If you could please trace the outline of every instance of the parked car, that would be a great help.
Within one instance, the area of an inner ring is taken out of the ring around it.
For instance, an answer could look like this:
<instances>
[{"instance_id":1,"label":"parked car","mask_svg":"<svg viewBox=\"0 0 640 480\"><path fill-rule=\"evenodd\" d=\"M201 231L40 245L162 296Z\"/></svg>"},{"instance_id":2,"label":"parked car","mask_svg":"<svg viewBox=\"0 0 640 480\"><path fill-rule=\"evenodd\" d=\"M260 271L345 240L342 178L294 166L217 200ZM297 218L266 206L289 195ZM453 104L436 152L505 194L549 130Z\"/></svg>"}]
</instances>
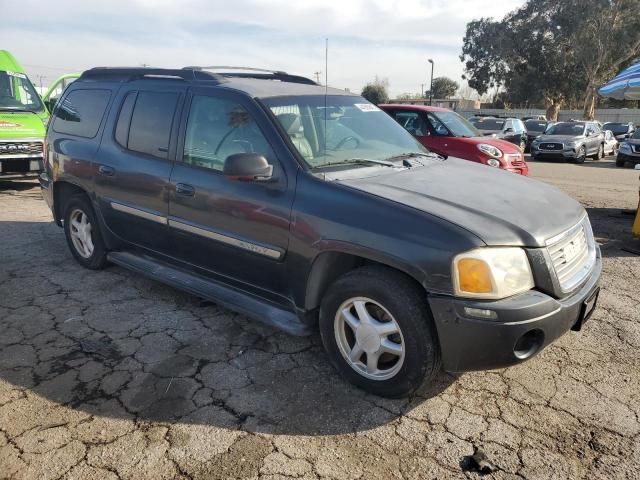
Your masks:
<instances>
[{"instance_id":1,"label":"parked car","mask_svg":"<svg viewBox=\"0 0 640 480\"><path fill-rule=\"evenodd\" d=\"M531 145L531 154L534 159L558 159L572 160L578 163L583 163L590 155L593 159L598 160L604 157L604 150L605 138L604 134L596 122L572 122L560 122L548 128L545 133L534 140Z\"/></svg>"},{"instance_id":2,"label":"parked car","mask_svg":"<svg viewBox=\"0 0 640 480\"><path fill-rule=\"evenodd\" d=\"M632 136L636 129L632 122L623 123L615 122L608 122L604 124L603 129L612 131L615 137L618 142L623 142L628 138Z\"/></svg>"},{"instance_id":3,"label":"parked car","mask_svg":"<svg viewBox=\"0 0 640 480\"><path fill-rule=\"evenodd\" d=\"M470 123L458 114L448 109L437 107L418 105L389 105L379 106L430 150L443 156L452 156L499 168L524 175L528 175L528 167L520 150L509 142L497 138L486 137Z\"/></svg>"},{"instance_id":4,"label":"parked car","mask_svg":"<svg viewBox=\"0 0 640 480\"><path fill-rule=\"evenodd\" d=\"M510 142L520 147L521 151L525 151L527 139L527 132L523 123L520 119L514 118L484 117L471 117L470 122L486 136L493 136Z\"/></svg>"},{"instance_id":5,"label":"parked car","mask_svg":"<svg viewBox=\"0 0 640 480\"><path fill-rule=\"evenodd\" d=\"M624 167L627 162L635 166L640 164L640 130L636 130L626 141L620 144L616 159L616 166L620 167Z\"/></svg>"},{"instance_id":6,"label":"parked car","mask_svg":"<svg viewBox=\"0 0 640 480\"><path fill-rule=\"evenodd\" d=\"M604 130L604 155L611 155L616 156L619 148L619 143L614 134L611 130Z\"/></svg>"},{"instance_id":7,"label":"parked car","mask_svg":"<svg viewBox=\"0 0 640 480\"><path fill-rule=\"evenodd\" d=\"M530 151L530 147L533 140L544 133L547 127L555 123L544 120L531 119L524 121L524 123L527 133L527 139L525 151Z\"/></svg>"},{"instance_id":8,"label":"parked car","mask_svg":"<svg viewBox=\"0 0 640 480\"><path fill-rule=\"evenodd\" d=\"M521 117L521 119L524 123L525 122L529 120L547 121L546 115L532 115L530 116L525 116Z\"/></svg>"},{"instance_id":9,"label":"parked car","mask_svg":"<svg viewBox=\"0 0 640 480\"><path fill-rule=\"evenodd\" d=\"M38 174L42 169L43 147L43 141L45 133L45 124L49 115L45 106L20 64L8 51L0 50L0 176L17 176Z\"/></svg>"},{"instance_id":10,"label":"parked car","mask_svg":"<svg viewBox=\"0 0 640 480\"><path fill-rule=\"evenodd\" d=\"M40 177L43 195L77 262L88 269L101 269L108 261L203 297L291 333L303 335L318 329L330 362L350 381L374 394L404 396L440 370L457 371L500 368L528 360L570 329L579 330L592 313L598 296L602 259L583 206L552 186L452 157L445 159L429 152L384 112L361 97L282 72L211 73L194 67L187 69L91 69L65 89L48 128L45 170Z\"/></svg>"}]
</instances>

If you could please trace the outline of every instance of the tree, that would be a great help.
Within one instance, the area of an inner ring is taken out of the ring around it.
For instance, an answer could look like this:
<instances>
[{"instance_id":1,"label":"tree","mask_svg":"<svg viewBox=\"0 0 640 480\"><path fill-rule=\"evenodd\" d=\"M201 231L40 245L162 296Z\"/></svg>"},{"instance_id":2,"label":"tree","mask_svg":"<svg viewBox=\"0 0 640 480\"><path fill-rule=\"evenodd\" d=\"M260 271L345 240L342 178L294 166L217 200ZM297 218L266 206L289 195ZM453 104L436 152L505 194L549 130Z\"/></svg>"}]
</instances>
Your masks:
<instances>
[{"instance_id":1,"label":"tree","mask_svg":"<svg viewBox=\"0 0 640 480\"><path fill-rule=\"evenodd\" d=\"M492 88L504 88L508 99L518 99L518 103L544 101L548 118L555 119L562 104L583 102L586 118L593 118L597 87L606 81L624 65L640 54L640 17L636 14L640 7L640 0L528 0L524 6L508 14L500 21L486 18L469 22L460 59L465 63L465 74L470 86L482 94Z\"/></svg>"},{"instance_id":2,"label":"tree","mask_svg":"<svg viewBox=\"0 0 640 480\"><path fill-rule=\"evenodd\" d=\"M433 79L432 92L432 97L439 99L445 99L454 96L459 87L458 83L451 79L443 76L444 77L438 77Z\"/></svg>"},{"instance_id":3,"label":"tree","mask_svg":"<svg viewBox=\"0 0 640 480\"><path fill-rule=\"evenodd\" d=\"M367 84L362 91L360 95L372 103L376 105L386 103L388 103L389 99L388 90L387 92L388 84L388 80L384 79L379 79L377 76L374 81Z\"/></svg>"}]
</instances>

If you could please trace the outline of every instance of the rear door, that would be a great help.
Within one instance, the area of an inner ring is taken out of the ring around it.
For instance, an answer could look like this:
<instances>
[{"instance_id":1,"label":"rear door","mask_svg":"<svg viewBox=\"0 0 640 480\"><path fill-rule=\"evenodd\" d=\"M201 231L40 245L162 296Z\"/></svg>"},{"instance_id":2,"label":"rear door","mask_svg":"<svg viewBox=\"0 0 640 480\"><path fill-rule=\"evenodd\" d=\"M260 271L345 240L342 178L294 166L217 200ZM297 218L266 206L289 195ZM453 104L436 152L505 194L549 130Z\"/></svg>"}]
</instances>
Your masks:
<instances>
[{"instance_id":1,"label":"rear door","mask_svg":"<svg viewBox=\"0 0 640 480\"><path fill-rule=\"evenodd\" d=\"M168 252L168 187L175 154L179 107L183 101L185 89L181 87L153 87L146 82L145 87L121 90L116 108L112 109L110 128L103 140L96 168L96 188L100 209L108 228L119 237L136 245L159 252Z\"/></svg>"},{"instance_id":2,"label":"rear door","mask_svg":"<svg viewBox=\"0 0 640 480\"><path fill-rule=\"evenodd\" d=\"M597 152L602 140L599 128L594 124L588 123L586 127L587 139L586 137L587 147L587 154L590 155L594 154Z\"/></svg>"},{"instance_id":3,"label":"rear door","mask_svg":"<svg viewBox=\"0 0 640 480\"><path fill-rule=\"evenodd\" d=\"M264 131L275 131L255 104L243 95L228 91L195 88L190 95L181 128L177 162L171 175L169 194L169 221L173 255L185 262L201 268L209 275L238 287L259 292L263 296L287 294L284 260L288 249L291 206L294 198L295 179L288 179ZM274 168L274 181L269 183L244 182L225 178L222 173L224 162L227 156L239 153L255 153L263 155Z\"/></svg>"}]
</instances>

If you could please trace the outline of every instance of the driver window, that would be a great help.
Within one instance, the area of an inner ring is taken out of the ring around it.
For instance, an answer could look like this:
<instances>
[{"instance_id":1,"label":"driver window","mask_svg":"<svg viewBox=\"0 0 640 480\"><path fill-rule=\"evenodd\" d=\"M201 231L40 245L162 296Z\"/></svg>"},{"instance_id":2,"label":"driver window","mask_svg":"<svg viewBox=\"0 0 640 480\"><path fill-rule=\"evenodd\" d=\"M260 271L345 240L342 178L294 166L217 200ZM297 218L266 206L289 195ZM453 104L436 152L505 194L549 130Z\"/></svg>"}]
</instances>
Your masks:
<instances>
[{"instance_id":1,"label":"driver window","mask_svg":"<svg viewBox=\"0 0 640 480\"><path fill-rule=\"evenodd\" d=\"M449 136L449 131L447 127L434 115L430 113L427 113L427 117L430 124L433 130L437 135L442 136Z\"/></svg>"},{"instance_id":2,"label":"driver window","mask_svg":"<svg viewBox=\"0 0 640 480\"><path fill-rule=\"evenodd\" d=\"M428 131L426 125L420 114L416 112L404 111L398 111L395 115L396 121L406 129L410 133L415 136L426 136Z\"/></svg>"},{"instance_id":3,"label":"driver window","mask_svg":"<svg viewBox=\"0 0 640 480\"><path fill-rule=\"evenodd\" d=\"M184 163L222 172L225 159L232 154L243 153L255 153L264 155L268 160L273 159L273 153L267 141L247 110L242 105L230 100L216 97L195 95L192 101L187 124L183 158Z\"/></svg>"}]
</instances>

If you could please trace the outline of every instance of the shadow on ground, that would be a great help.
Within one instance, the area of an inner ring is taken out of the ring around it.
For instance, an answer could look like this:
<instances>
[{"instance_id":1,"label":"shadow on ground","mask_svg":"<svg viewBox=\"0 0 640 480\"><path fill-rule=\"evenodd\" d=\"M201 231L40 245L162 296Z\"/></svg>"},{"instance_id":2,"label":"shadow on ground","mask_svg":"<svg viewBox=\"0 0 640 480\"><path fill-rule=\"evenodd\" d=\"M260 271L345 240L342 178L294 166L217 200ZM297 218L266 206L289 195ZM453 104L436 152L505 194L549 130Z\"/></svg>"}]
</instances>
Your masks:
<instances>
[{"instance_id":1,"label":"shadow on ground","mask_svg":"<svg viewBox=\"0 0 640 480\"><path fill-rule=\"evenodd\" d=\"M597 241L601 246L602 257L629 257L637 255L623 249L640 250L640 240L634 238L631 233L633 224L635 217L635 211L631 210L625 210L618 208L586 208Z\"/></svg>"},{"instance_id":2,"label":"shadow on ground","mask_svg":"<svg viewBox=\"0 0 640 480\"><path fill-rule=\"evenodd\" d=\"M75 263L67 249L62 231L52 223L22 222L0 222L0 242L3 246L0 286L0 378L12 385L0 385L0 410L7 388L18 388L27 399L34 393L58 405L67 405L81 412L115 418L200 424L265 433L317 435L346 433L371 429L387 423L448 388L457 379L443 372L410 399L389 400L369 395L343 381L330 366L317 335L304 338L290 336L179 291L113 266L101 271L88 271Z\"/></svg>"}]
</instances>

